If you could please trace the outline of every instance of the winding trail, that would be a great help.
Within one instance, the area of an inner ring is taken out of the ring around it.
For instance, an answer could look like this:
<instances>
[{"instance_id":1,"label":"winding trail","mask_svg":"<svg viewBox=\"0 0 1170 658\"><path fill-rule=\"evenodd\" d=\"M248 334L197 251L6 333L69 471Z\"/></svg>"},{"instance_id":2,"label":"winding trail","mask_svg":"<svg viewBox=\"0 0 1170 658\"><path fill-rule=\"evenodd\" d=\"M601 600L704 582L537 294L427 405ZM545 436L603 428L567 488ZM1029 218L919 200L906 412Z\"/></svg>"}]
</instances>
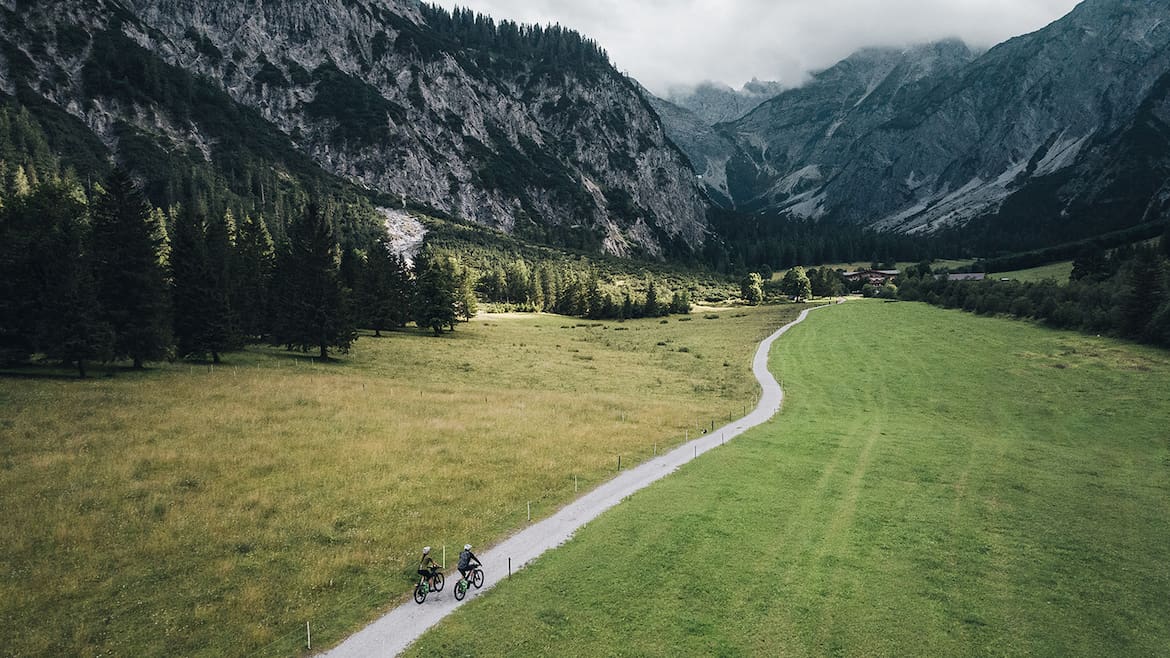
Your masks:
<instances>
[{"instance_id":1,"label":"winding trail","mask_svg":"<svg viewBox=\"0 0 1170 658\"><path fill-rule=\"evenodd\" d=\"M781 328L760 344L753 361L753 371L762 388L761 400L750 414L680 446L672 451L626 471L570 503L553 515L526 528L488 550L477 554L481 558L487 578L483 590L471 590L464 602L472 600L508 574L509 559L512 572L520 570L539 555L565 542L581 527L635 492L670 474L684 464L746 431L771 419L780 410L784 392L768 368L768 358L773 342L821 306L804 310L795 321ZM447 575L447 584L442 592L431 594L422 606L410 600L387 613L324 654L330 658L363 658L379 656L394 656L464 603L455 600L452 592L457 576Z\"/></svg>"}]
</instances>

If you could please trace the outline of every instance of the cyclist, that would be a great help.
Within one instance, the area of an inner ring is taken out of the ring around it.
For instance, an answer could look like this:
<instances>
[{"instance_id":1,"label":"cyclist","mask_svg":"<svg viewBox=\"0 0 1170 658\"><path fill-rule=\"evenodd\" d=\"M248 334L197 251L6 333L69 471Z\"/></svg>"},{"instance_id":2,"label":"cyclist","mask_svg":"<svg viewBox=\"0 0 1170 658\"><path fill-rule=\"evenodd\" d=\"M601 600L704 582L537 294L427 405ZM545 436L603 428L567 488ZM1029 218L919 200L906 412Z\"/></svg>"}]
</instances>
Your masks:
<instances>
[{"instance_id":1,"label":"cyclist","mask_svg":"<svg viewBox=\"0 0 1170 658\"><path fill-rule=\"evenodd\" d=\"M430 555L431 546L424 547L418 570L419 575L428 582L429 586L433 589L435 584L434 578L440 568Z\"/></svg>"},{"instance_id":2,"label":"cyclist","mask_svg":"<svg viewBox=\"0 0 1170 658\"><path fill-rule=\"evenodd\" d=\"M466 544L463 551L460 554L457 567L463 578L469 581L471 580L470 576L476 567L482 566L479 558L472 553L470 544Z\"/></svg>"}]
</instances>

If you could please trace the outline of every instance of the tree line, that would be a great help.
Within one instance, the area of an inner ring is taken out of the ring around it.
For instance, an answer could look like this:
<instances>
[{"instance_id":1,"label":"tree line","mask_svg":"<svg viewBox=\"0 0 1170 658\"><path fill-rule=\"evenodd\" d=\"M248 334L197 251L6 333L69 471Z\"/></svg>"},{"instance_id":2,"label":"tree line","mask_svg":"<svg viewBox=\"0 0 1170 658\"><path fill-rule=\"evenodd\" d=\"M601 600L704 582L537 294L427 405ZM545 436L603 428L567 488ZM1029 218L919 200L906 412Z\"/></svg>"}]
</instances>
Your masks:
<instances>
[{"instance_id":1,"label":"tree line","mask_svg":"<svg viewBox=\"0 0 1170 658\"><path fill-rule=\"evenodd\" d=\"M363 248L340 246L335 226L346 209L335 201L311 201L287 223L287 235L274 242L263 216L210 213L199 199L165 209L152 207L128 172L116 167L103 183L88 190L70 174L51 174L33 184L18 164L0 192L0 361L7 364L27 362L38 355L71 365L84 378L89 363L128 360L138 369L148 362L180 358L220 360L222 354L252 343L270 343L328 358L331 350L348 351L359 325L379 331L401 327L412 321L437 333L476 313L470 274L456 259L425 251L411 267L391 251L384 233Z\"/></svg>"},{"instance_id":2,"label":"tree line","mask_svg":"<svg viewBox=\"0 0 1170 658\"><path fill-rule=\"evenodd\" d=\"M766 212L753 213L717 208L710 211L709 216L714 235L707 242L698 258L701 264L718 272L729 273L760 272L831 263L863 261L887 262L902 261L917 262L921 260L946 257L960 252L959 245L953 241L954 235L927 237L875 231L860 225L840 222L792 219Z\"/></svg>"},{"instance_id":3,"label":"tree line","mask_svg":"<svg viewBox=\"0 0 1170 658\"><path fill-rule=\"evenodd\" d=\"M639 294L630 287L604 283L596 269L590 267L586 273L569 266L545 262L531 264L520 257L507 263L488 267L477 276L476 291L487 303L500 304L515 310L552 313L598 320L622 320L690 313L691 307L690 291L685 289L669 291L652 277L645 278L645 293Z\"/></svg>"},{"instance_id":4,"label":"tree line","mask_svg":"<svg viewBox=\"0 0 1170 658\"><path fill-rule=\"evenodd\" d=\"M1162 346L1170 346L1170 230L1169 226L1160 240L1108 250L1089 247L1076 259L1070 281L1063 283L1050 280L1039 282L997 281L952 281L933 275L928 265L911 268L896 283L895 296L901 300L920 301L947 308L957 308L984 315L999 315L1036 320L1056 328L1111 335Z\"/></svg>"}]
</instances>

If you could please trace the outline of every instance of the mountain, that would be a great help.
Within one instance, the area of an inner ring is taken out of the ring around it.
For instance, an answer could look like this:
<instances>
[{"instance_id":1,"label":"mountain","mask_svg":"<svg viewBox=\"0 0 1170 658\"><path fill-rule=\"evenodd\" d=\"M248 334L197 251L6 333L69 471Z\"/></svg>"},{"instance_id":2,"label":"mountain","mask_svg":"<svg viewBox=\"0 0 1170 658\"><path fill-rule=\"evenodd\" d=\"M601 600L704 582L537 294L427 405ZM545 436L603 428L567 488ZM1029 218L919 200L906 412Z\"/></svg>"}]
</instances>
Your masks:
<instances>
[{"instance_id":1,"label":"mountain","mask_svg":"<svg viewBox=\"0 0 1170 658\"><path fill-rule=\"evenodd\" d=\"M959 42L949 41L902 51L866 50L815 76L806 86L785 92L720 130L745 154L727 164L728 191L737 207L775 210L792 216L860 223L898 232L922 233L965 224L1005 247L1090 235L1121 226L1167 217L1165 175L1170 152L1166 148L1166 77L1170 69L1170 7L1160 0L1086 0L1066 17L1035 33L1015 38L978 55Z\"/></svg>"},{"instance_id":2,"label":"mountain","mask_svg":"<svg viewBox=\"0 0 1170 658\"><path fill-rule=\"evenodd\" d=\"M764 102L780 94L785 88L781 83L754 79L737 91L728 85L712 82L705 82L693 87L672 89L663 100L693 113L700 121L712 126L716 124L736 120Z\"/></svg>"},{"instance_id":3,"label":"mountain","mask_svg":"<svg viewBox=\"0 0 1170 658\"><path fill-rule=\"evenodd\" d=\"M739 155L739 147L735 142L691 111L662 99L643 89L643 95L661 119L666 134L686 155L691 165L713 200L723 205L731 205L731 194L727 182L728 163Z\"/></svg>"},{"instance_id":4,"label":"mountain","mask_svg":"<svg viewBox=\"0 0 1170 658\"><path fill-rule=\"evenodd\" d=\"M5 0L0 6L0 89L15 103L31 108L57 145L75 145L89 165L113 156L145 180L156 204L178 200L177 170L194 167L247 199L266 198L277 189L292 186L303 192L337 184L359 188L384 203L414 203L447 215L546 242L628 256L685 253L701 245L707 233L704 196L685 157L666 137L659 119L632 82L615 70L599 46L564 28L517 26L461 10L451 13L409 0L324 0L312 3L205 2L186 0L67 0L51 3Z\"/></svg>"}]
</instances>

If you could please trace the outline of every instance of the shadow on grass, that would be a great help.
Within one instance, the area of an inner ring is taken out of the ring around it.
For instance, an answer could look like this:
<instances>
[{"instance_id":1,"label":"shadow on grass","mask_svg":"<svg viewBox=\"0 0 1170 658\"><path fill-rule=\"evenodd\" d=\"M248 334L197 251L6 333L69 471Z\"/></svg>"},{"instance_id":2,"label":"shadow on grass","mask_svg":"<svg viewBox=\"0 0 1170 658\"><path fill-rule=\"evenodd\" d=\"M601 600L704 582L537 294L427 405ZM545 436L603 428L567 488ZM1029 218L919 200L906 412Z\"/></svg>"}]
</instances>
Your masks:
<instances>
[{"instance_id":1,"label":"shadow on grass","mask_svg":"<svg viewBox=\"0 0 1170 658\"><path fill-rule=\"evenodd\" d=\"M81 378L75 368L53 365L34 363L0 368L0 379L30 380L86 381L111 378L126 375L145 375L158 371L149 367L138 369L128 366L104 364L87 365L86 377Z\"/></svg>"}]
</instances>

